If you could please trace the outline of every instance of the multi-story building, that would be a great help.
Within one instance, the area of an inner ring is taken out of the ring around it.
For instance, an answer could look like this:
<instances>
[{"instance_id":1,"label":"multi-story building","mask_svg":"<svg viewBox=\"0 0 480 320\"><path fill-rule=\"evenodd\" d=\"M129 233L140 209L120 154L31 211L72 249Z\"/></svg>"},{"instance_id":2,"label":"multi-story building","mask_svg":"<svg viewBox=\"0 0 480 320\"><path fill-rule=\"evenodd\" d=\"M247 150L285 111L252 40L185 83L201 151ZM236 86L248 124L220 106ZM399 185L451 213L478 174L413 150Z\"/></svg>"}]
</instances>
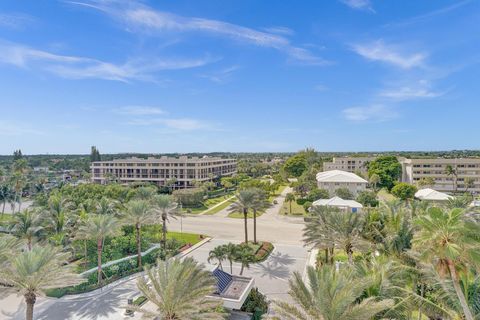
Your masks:
<instances>
[{"instance_id":1,"label":"multi-story building","mask_svg":"<svg viewBox=\"0 0 480 320\"><path fill-rule=\"evenodd\" d=\"M415 184L423 178L431 178L435 183L430 187L438 191L447 192L454 192L456 187L457 191L468 191L478 193L480 192L480 158L456 158L452 159L440 158L429 159L403 159L402 164L402 181L413 184ZM447 166L451 166L456 174L447 174ZM470 187L466 182L467 178L474 184Z\"/></svg>"},{"instance_id":2,"label":"multi-story building","mask_svg":"<svg viewBox=\"0 0 480 320\"><path fill-rule=\"evenodd\" d=\"M181 156L177 158L163 156L159 158L150 157L146 159L138 158L121 159L109 161L100 161L91 163L91 170L92 182L104 184L108 179L114 179L120 183L141 182L152 182L160 186L166 185L168 181L175 180L175 188L181 188L192 187L195 181L205 181L210 180L214 177L226 176L235 174L237 170L237 164L235 159L226 159L214 157L193 157Z\"/></svg>"},{"instance_id":3,"label":"multi-story building","mask_svg":"<svg viewBox=\"0 0 480 320\"><path fill-rule=\"evenodd\" d=\"M336 190L341 188L345 188L349 190L352 194L356 196L360 192L365 190L367 186L368 182L364 179L353 173L339 170L333 170L321 172L316 175L317 184L318 188L323 189L329 191L330 195L334 195Z\"/></svg>"},{"instance_id":4,"label":"multi-story building","mask_svg":"<svg viewBox=\"0 0 480 320\"><path fill-rule=\"evenodd\" d=\"M338 158L333 158L332 162L323 162L323 170L326 171L336 170L340 170L353 173L360 173L363 175L367 175L368 165L369 162L375 159L375 157L342 157Z\"/></svg>"}]
</instances>

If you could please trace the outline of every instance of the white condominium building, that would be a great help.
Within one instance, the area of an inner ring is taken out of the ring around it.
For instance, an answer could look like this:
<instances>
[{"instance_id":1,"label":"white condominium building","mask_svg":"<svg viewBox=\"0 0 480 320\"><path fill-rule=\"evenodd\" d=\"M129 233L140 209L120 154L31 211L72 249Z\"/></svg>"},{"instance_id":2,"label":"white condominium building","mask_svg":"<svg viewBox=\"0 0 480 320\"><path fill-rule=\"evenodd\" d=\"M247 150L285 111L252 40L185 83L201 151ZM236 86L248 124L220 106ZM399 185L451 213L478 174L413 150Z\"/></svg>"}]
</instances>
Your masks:
<instances>
[{"instance_id":1,"label":"white condominium building","mask_svg":"<svg viewBox=\"0 0 480 320\"><path fill-rule=\"evenodd\" d=\"M354 173L358 172L363 174L361 175L367 175L368 166L367 168L369 162L375 159L375 157L341 157L337 158L333 158L332 162L323 162L323 171L340 170Z\"/></svg>"},{"instance_id":2,"label":"white condominium building","mask_svg":"<svg viewBox=\"0 0 480 320\"><path fill-rule=\"evenodd\" d=\"M480 193L480 158L458 158L454 159L438 158L432 159L405 159L401 162L403 170L402 181L415 184L420 180L424 178L432 178L435 183L431 188L443 192L453 192L455 188L455 178L456 182L457 191L467 191ZM456 173L456 177L453 173L449 175L446 172L447 166L451 166ZM468 177L473 183L473 186L469 186L465 183Z\"/></svg>"},{"instance_id":3,"label":"white condominium building","mask_svg":"<svg viewBox=\"0 0 480 320\"><path fill-rule=\"evenodd\" d=\"M330 195L334 195L336 190L342 188L347 188L352 194L356 196L360 192L365 190L367 186L368 182L364 179L353 173L339 170L332 170L318 173L316 177L318 188L325 189L329 191Z\"/></svg>"},{"instance_id":4,"label":"white condominium building","mask_svg":"<svg viewBox=\"0 0 480 320\"><path fill-rule=\"evenodd\" d=\"M121 183L140 182L152 182L160 186L166 185L167 181L175 179L175 187L179 188L192 187L194 181L206 181L216 177L231 175L237 173L237 164L235 159L226 159L214 157L193 157L181 156L177 158L163 156L159 158L150 157L146 159L138 158L121 159L109 161L103 161L93 162L91 165L92 182L103 184L109 179L114 179Z\"/></svg>"}]
</instances>

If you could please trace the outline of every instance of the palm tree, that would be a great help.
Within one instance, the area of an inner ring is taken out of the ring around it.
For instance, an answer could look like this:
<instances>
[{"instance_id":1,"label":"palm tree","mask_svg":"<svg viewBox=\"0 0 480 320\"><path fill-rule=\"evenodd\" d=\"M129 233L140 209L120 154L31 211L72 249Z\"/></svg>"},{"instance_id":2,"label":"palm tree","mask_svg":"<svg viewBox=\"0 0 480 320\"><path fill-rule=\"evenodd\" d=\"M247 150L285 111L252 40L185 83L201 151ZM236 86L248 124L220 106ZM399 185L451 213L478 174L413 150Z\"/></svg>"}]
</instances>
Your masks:
<instances>
[{"instance_id":1,"label":"palm tree","mask_svg":"<svg viewBox=\"0 0 480 320\"><path fill-rule=\"evenodd\" d=\"M207 258L208 263L210 263L214 259L218 261L218 264L221 270L223 270L222 261L226 259L226 253L225 246L218 246L209 252L208 260Z\"/></svg>"},{"instance_id":2,"label":"palm tree","mask_svg":"<svg viewBox=\"0 0 480 320\"><path fill-rule=\"evenodd\" d=\"M26 209L16 213L12 216L12 220L10 224L10 229L13 234L19 238L26 240L27 244L28 250L32 250L32 244L34 239L40 236L44 228L43 228L42 224L43 220L41 215L38 211L31 209Z\"/></svg>"},{"instance_id":3,"label":"palm tree","mask_svg":"<svg viewBox=\"0 0 480 320\"><path fill-rule=\"evenodd\" d=\"M77 238L84 240L89 239L95 240L97 244L97 269L98 285L102 285L102 259L103 245L106 237L115 235L119 232L121 224L118 219L111 215L95 215L90 216L85 223L80 226L77 232Z\"/></svg>"},{"instance_id":4,"label":"palm tree","mask_svg":"<svg viewBox=\"0 0 480 320\"><path fill-rule=\"evenodd\" d=\"M323 206L314 206L311 213L312 217L310 222L306 223L303 232L304 242L307 244L311 244L320 249L325 250L325 263L333 263L333 254L335 245L332 239L334 235L330 234L334 231L329 227L331 223L331 215L336 214L340 211L336 208Z\"/></svg>"},{"instance_id":5,"label":"palm tree","mask_svg":"<svg viewBox=\"0 0 480 320\"><path fill-rule=\"evenodd\" d=\"M474 188L475 184L475 179L471 177L468 177L464 178L465 193L466 191L467 193L469 189Z\"/></svg>"},{"instance_id":6,"label":"palm tree","mask_svg":"<svg viewBox=\"0 0 480 320\"><path fill-rule=\"evenodd\" d=\"M253 211L253 234L254 240L253 240L256 245L257 242L257 223L256 225L257 212L260 210L266 209L269 205L269 203L266 198L266 194L264 190L257 188L252 188L253 192L255 193L255 197L253 202L251 206L251 208Z\"/></svg>"},{"instance_id":7,"label":"palm tree","mask_svg":"<svg viewBox=\"0 0 480 320\"><path fill-rule=\"evenodd\" d=\"M235 259L237 255L237 246L232 243L227 243L229 244L224 245L225 258L229 261L231 274L233 274L233 262Z\"/></svg>"},{"instance_id":8,"label":"palm tree","mask_svg":"<svg viewBox=\"0 0 480 320\"><path fill-rule=\"evenodd\" d=\"M307 270L308 280L308 284L303 281L301 273L295 272L293 276L289 281L290 295L299 306L291 305L285 302L275 302L276 306L276 310L283 320L312 320L316 319L327 320L360 320L373 319L374 316L387 309L393 306L393 301L389 300L377 300L373 298L361 299L365 289L372 285L372 279L368 277L364 278L358 278L350 268L343 268L338 271L336 271L334 266L324 266L316 270L310 265Z\"/></svg>"},{"instance_id":9,"label":"palm tree","mask_svg":"<svg viewBox=\"0 0 480 320\"><path fill-rule=\"evenodd\" d=\"M224 315L218 312L219 300L209 298L216 290L216 282L209 271L202 270L204 268L191 258L187 258L183 261L175 259L168 261L164 261L158 260L156 267L145 267L146 277L140 278L137 282L137 287L148 300L156 306L156 310L152 312L140 309L138 310L150 318L169 320L189 319L208 320L224 319Z\"/></svg>"},{"instance_id":10,"label":"palm tree","mask_svg":"<svg viewBox=\"0 0 480 320\"><path fill-rule=\"evenodd\" d=\"M162 246L165 251L166 249L166 244L167 228L166 224L170 216L171 217L176 218L176 215L178 215L178 206L177 202L175 202L171 196L162 194L164 195L158 195L153 198L153 203L155 212L161 217L162 221Z\"/></svg>"},{"instance_id":11,"label":"palm tree","mask_svg":"<svg viewBox=\"0 0 480 320\"><path fill-rule=\"evenodd\" d=\"M157 191L156 187L150 186L143 186L145 187L140 187L136 189L135 198L139 199L140 200L150 200L156 195Z\"/></svg>"},{"instance_id":12,"label":"palm tree","mask_svg":"<svg viewBox=\"0 0 480 320\"><path fill-rule=\"evenodd\" d=\"M365 251L369 249L370 243L363 238L363 232L362 227L364 218L361 214L331 209L325 211L335 212L316 217L307 222L304 231L304 242L308 245L313 245L326 249L328 246L343 249L347 255L349 263L353 265L353 255L354 251Z\"/></svg>"},{"instance_id":13,"label":"palm tree","mask_svg":"<svg viewBox=\"0 0 480 320\"><path fill-rule=\"evenodd\" d=\"M15 237L10 235L6 235L4 236L0 236L0 266L1 268L5 267L7 262L8 257L21 249L22 245L22 241L19 240Z\"/></svg>"},{"instance_id":14,"label":"palm tree","mask_svg":"<svg viewBox=\"0 0 480 320\"><path fill-rule=\"evenodd\" d=\"M62 232L67 224L70 222L69 216L72 208L71 202L67 199L58 194L54 194L56 195L51 195L48 201L48 209L44 213L46 217L49 224L55 233L58 234Z\"/></svg>"},{"instance_id":15,"label":"palm tree","mask_svg":"<svg viewBox=\"0 0 480 320\"><path fill-rule=\"evenodd\" d=\"M3 216L5 210L5 206L8 201L9 201L10 195L10 190L7 184L4 184L0 185L0 203L2 203L2 208L1 215Z\"/></svg>"},{"instance_id":16,"label":"palm tree","mask_svg":"<svg viewBox=\"0 0 480 320\"><path fill-rule=\"evenodd\" d=\"M10 180L14 190L14 196L11 203L12 203L12 209L13 207L12 213L16 212L15 211L15 206L17 202L19 205L18 209L19 211L21 207L22 197L22 191L26 183L25 177L23 173L15 171L11 177Z\"/></svg>"},{"instance_id":17,"label":"palm tree","mask_svg":"<svg viewBox=\"0 0 480 320\"><path fill-rule=\"evenodd\" d=\"M45 247L35 247L31 251L17 252L15 255L11 254L7 262L6 267L0 269L0 282L5 283L11 287L10 290L15 290L24 296L27 307L26 310L26 320L33 320L33 311L35 302L38 295L44 295L45 290L53 288L71 286L76 285L84 281L79 274L75 273L75 266L67 263L69 255L53 247L47 246Z\"/></svg>"},{"instance_id":18,"label":"palm tree","mask_svg":"<svg viewBox=\"0 0 480 320\"><path fill-rule=\"evenodd\" d=\"M141 229L142 225L155 222L155 212L151 208L149 204L146 200L133 200L127 203L126 208L125 216L123 217L125 222L129 224L133 224L135 227L136 235L137 257L137 264L138 268L142 268L141 242Z\"/></svg>"},{"instance_id":19,"label":"palm tree","mask_svg":"<svg viewBox=\"0 0 480 320\"><path fill-rule=\"evenodd\" d=\"M457 190L457 182L458 174L456 168L455 168L451 165L447 165L445 168L445 174L448 176L453 176L453 185L454 191L456 194Z\"/></svg>"},{"instance_id":20,"label":"palm tree","mask_svg":"<svg viewBox=\"0 0 480 320\"><path fill-rule=\"evenodd\" d=\"M94 213L101 215L116 215L118 212L119 203L117 201L104 197L102 197L98 202L96 205L96 212Z\"/></svg>"},{"instance_id":21,"label":"palm tree","mask_svg":"<svg viewBox=\"0 0 480 320\"><path fill-rule=\"evenodd\" d=\"M288 193L287 195L286 193L285 201L289 203L289 212L291 215L292 211L292 202L295 201L295 197L293 193Z\"/></svg>"},{"instance_id":22,"label":"palm tree","mask_svg":"<svg viewBox=\"0 0 480 320\"><path fill-rule=\"evenodd\" d=\"M232 212L236 212L243 213L244 219L244 227L245 239L245 243L248 243L248 223L247 225L248 217L248 211L253 205L256 200L256 194L254 190L250 189L245 189L240 191L237 195L237 201L231 205L229 210Z\"/></svg>"},{"instance_id":23,"label":"palm tree","mask_svg":"<svg viewBox=\"0 0 480 320\"><path fill-rule=\"evenodd\" d=\"M255 262L254 261L254 256L255 254L253 250L250 246L246 244L242 244L241 246L237 247L235 260L241 263L241 266L240 275L243 275L244 267L249 268L251 263Z\"/></svg>"},{"instance_id":24,"label":"palm tree","mask_svg":"<svg viewBox=\"0 0 480 320\"><path fill-rule=\"evenodd\" d=\"M469 266L477 266L480 261L478 254L480 247L478 236L480 232L480 227L477 223L466 221L466 217L464 213L461 209L454 209L449 211L438 208L430 208L425 215L419 216L415 221L420 228L413 238L414 248L419 254L421 260L428 262L434 265L441 275L449 275L463 311L466 320L474 320L473 316L461 287L459 277L459 271Z\"/></svg>"}]
</instances>

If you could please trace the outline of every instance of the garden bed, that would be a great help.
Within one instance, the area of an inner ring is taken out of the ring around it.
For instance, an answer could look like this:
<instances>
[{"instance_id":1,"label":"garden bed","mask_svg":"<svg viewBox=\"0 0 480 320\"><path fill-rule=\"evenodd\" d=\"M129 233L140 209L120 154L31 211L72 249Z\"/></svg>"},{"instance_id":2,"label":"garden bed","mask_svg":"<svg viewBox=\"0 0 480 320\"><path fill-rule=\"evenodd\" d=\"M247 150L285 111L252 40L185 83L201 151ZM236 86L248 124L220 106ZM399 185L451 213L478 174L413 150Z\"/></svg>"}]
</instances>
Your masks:
<instances>
[{"instance_id":1,"label":"garden bed","mask_svg":"<svg viewBox=\"0 0 480 320\"><path fill-rule=\"evenodd\" d=\"M248 242L248 246L252 248L254 253L254 263L262 262L266 260L272 251L273 251L274 247L272 243L265 241L261 241L256 244L252 242ZM239 245L244 245L244 243L243 243Z\"/></svg>"}]
</instances>

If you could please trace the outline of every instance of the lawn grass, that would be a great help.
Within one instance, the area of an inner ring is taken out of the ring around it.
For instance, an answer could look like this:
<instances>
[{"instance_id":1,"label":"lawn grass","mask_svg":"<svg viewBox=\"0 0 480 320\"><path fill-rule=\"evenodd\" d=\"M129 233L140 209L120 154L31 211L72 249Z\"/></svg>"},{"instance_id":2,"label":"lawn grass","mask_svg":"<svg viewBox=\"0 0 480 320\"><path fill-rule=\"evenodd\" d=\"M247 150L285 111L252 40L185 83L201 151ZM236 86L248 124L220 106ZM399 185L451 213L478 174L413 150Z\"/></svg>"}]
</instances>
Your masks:
<instances>
[{"instance_id":1,"label":"lawn grass","mask_svg":"<svg viewBox=\"0 0 480 320\"><path fill-rule=\"evenodd\" d=\"M285 201L280 209L279 214L283 215L298 216L303 216L306 214L305 210L303 206L298 204L297 203L296 201L292 201L291 206L292 206L292 210L290 214L290 203L286 202Z\"/></svg>"},{"instance_id":2,"label":"lawn grass","mask_svg":"<svg viewBox=\"0 0 480 320\"><path fill-rule=\"evenodd\" d=\"M202 239L199 234L186 233L174 232L167 232L167 239L173 239L186 243L193 245L194 245L202 240Z\"/></svg>"},{"instance_id":3,"label":"lawn grass","mask_svg":"<svg viewBox=\"0 0 480 320\"><path fill-rule=\"evenodd\" d=\"M203 214L206 215L212 215L217 213L228 207L237 200L236 199L234 196L233 198L232 198L220 205L210 210Z\"/></svg>"},{"instance_id":4,"label":"lawn grass","mask_svg":"<svg viewBox=\"0 0 480 320\"><path fill-rule=\"evenodd\" d=\"M185 208L187 207L182 208L182 213L194 214L198 214L209 209L227 199L233 195L233 192L232 192L227 193L227 194L212 198L208 199L203 202L202 206L191 208Z\"/></svg>"},{"instance_id":5,"label":"lawn grass","mask_svg":"<svg viewBox=\"0 0 480 320\"><path fill-rule=\"evenodd\" d=\"M243 219L244 217L243 213L233 212L228 215L229 218L232 218ZM247 217L247 218L252 219L253 219L253 211L251 211L249 210ZM258 211L257 214L257 218L261 216L264 212L265 211Z\"/></svg>"}]
</instances>

